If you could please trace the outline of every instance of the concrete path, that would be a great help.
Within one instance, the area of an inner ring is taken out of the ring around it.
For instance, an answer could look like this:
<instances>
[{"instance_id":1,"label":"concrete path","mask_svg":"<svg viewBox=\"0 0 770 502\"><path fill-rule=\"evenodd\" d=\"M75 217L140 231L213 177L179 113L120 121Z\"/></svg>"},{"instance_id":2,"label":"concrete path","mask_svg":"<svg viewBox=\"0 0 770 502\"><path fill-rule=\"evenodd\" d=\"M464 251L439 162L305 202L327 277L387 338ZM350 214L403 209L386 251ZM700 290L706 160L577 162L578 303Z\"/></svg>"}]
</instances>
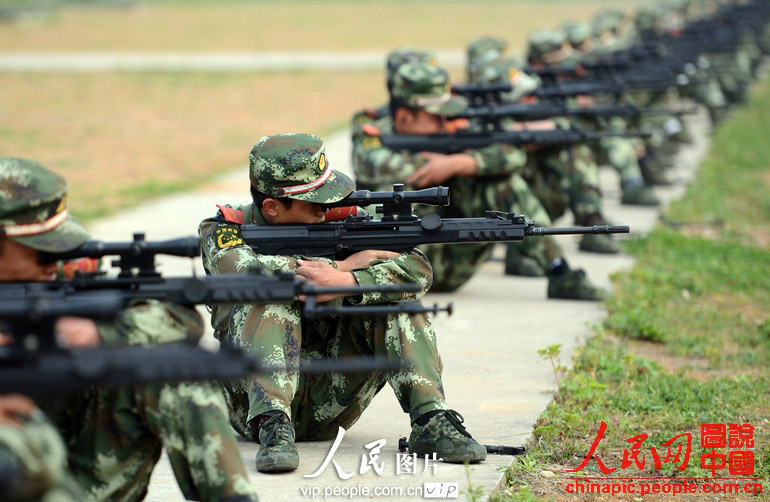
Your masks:
<instances>
[{"instance_id":1,"label":"concrete path","mask_svg":"<svg viewBox=\"0 0 770 502\"><path fill-rule=\"evenodd\" d=\"M556 387L550 364L540 360L537 350L556 343L562 344L562 362L568 362L574 350L606 314L603 303L546 300L546 279L504 277L501 262L489 261L458 294L428 295L426 302L454 303L455 313L452 317L440 316L434 320L444 365L444 382L449 405L463 414L468 430L484 444L523 445L531 436L534 422L551 400ZM332 442L298 443L301 461L298 471L275 476L257 473L253 464L258 445L241 441L241 454L262 501L293 501L315 498L380 498L391 500L419 500L425 496L418 491L431 488L427 483L448 483L446 490L467 490L469 479L487 495L501 483L501 471L513 461L513 457L491 456L483 463L470 468L442 463L424 473L425 465L419 460L417 473L397 473L397 440L409 434L409 422L389 388L383 389L355 427L346 433L333 459L350 478L342 481L330 463L320 477L310 478L328 455ZM145 230L149 239L162 239L194 233L200 220L213 214L217 203L249 201L246 166L196 192L164 198L92 225L97 238L127 240L133 230ZM630 224L634 236L642 234L655 224L659 212L655 209L620 206L617 174L605 168L601 173L606 212L616 224ZM583 267L597 284L610 289L609 274L632 265L631 257L595 255L577 252L577 237L566 236L561 239L573 267ZM707 122L703 114L692 121L698 142L681 154L676 174L682 183L657 191L666 201L681 195L707 145ZM165 456L154 472L147 501L183 500ZM350 142L346 133L330 138L328 154L335 167L349 172ZM366 444L382 439L386 442L379 455L384 473L371 472L359 473ZM185 274L191 270L190 260L166 259L163 264L165 274ZM571 219L564 219L556 224L571 225ZM217 344L209 335L207 345Z\"/></svg>"},{"instance_id":2,"label":"concrete path","mask_svg":"<svg viewBox=\"0 0 770 502\"><path fill-rule=\"evenodd\" d=\"M126 71L237 71L262 72L307 70L324 71L359 71L382 70L387 51L351 52L269 52L247 53L180 53L84 52L0 52L0 72L103 72ZM464 65L465 56L462 50L438 51L438 58L442 65L450 67Z\"/></svg>"}]
</instances>

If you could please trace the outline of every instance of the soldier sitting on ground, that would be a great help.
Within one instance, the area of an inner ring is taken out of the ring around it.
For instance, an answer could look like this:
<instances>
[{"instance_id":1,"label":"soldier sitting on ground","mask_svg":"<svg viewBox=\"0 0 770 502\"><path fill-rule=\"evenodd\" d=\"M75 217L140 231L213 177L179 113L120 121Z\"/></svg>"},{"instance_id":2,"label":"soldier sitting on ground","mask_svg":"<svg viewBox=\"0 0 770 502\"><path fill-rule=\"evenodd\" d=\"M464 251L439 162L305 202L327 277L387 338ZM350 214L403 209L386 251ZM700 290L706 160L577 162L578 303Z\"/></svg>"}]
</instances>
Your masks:
<instances>
[{"instance_id":1,"label":"soldier sitting on ground","mask_svg":"<svg viewBox=\"0 0 770 502\"><path fill-rule=\"evenodd\" d=\"M550 225L550 219L542 205L519 174L526 163L526 153L521 149L499 144L482 149L450 155L424 152L419 154L394 151L383 146L379 138L380 134L430 134L446 132L445 116L459 113L467 105L463 99L451 97L448 91L448 74L442 68L422 63L407 63L398 69L391 91L390 114L370 124L363 124L354 134L353 165L360 188L372 190L389 190L394 183L406 183L413 188L449 185L453 203L441 211L445 217L481 217L488 210L502 210L524 215L542 225ZM590 284L583 271L569 268L561 248L551 236L543 239L528 239L510 246L506 261L506 273L521 275L548 275L548 298L598 300L602 298L601 292ZM464 284L491 253L493 244L453 244L449 245L431 245L424 248L434 269L433 291L452 291Z\"/></svg>"},{"instance_id":2,"label":"soldier sitting on ground","mask_svg":"<svg viewBox=\"0 0 770 502\"><path fill-rule=\"evenodd\" d=\"M106 389L94 388L52 400L39 400L38 404L54 422L64 440L68 455L69 470L74 480L86 493L86 497L74 496L76 500L140 500L144 498L154 466L165 448L183 495L189 500L247 502L257 500L226 417L226 407L220 388L212 383L184 383L176 385L152 385ZM90 234L67 212L65 179L28 159L2 158L0 164L0 281L51 281L56 279L58 264L41 261L41 254L68 252L89 240ZM70 340L106 345L133 344L149 345L183 341L202 335L202 322L197 312L170 304L137 300L114 321L100 322L75 317L61 318L56 326ZM56 473L56 442L54 438L38 448L17 449L22 455L49 448L48 470ZM57 496L72 490L62 492L61 483L69 483L65 476L57 476L52 488ZM45 423L32 415L37 423L43 422L36 430L46 432Z\"/></svg>"},{"instance_id":3,"label":"soldier sitting on ground","mask_svg":"<svg viewBox=\"0 0 770 502\"><path fill-rule=\"evenodd\" d=\"M335 438L340 427L350 428L386 382L392 386L404 412L409 414L412 427L408 449L420 455L436 454L446 462L476 462L486 459L486 448L474 441L462 425L462 416L447 408L441 378L442 366L432 325L426 314L393 314L373 316L332 317L310 320L303 317L300 301L291 304L237 305L226 311L215 309L211 320L220 341L238 345L267 365L297 366L301 359L339 358L369 355L397 358L408 355L412 364L395 373L374 372L353 375L340 373L310 375L293 371L287 374L257 375L225 386L233 427L242 435L261 444L255 463L260 472L292 471L299 466L295 440L325 440ZM421 252L399 253L372 250L356 253L341 261L295 256L270 256L256 254L240 237L240 224L280 225L321 223L325 220L322 204L339 201L352 192L355 184L345 175L330 168L322 139L308 134L284 134L260 138L250 153L251 204L221 206L216 216L203 221L199 227L204 253L204 266L209 273L243 273L255 265L266 271L291 270L315 284L326 286L420 283L423 289L418 293L366 294L362 296L327 295L318 299L359 305L418 300L433 281L430 264Z\"/></svg>"}]
</instances>

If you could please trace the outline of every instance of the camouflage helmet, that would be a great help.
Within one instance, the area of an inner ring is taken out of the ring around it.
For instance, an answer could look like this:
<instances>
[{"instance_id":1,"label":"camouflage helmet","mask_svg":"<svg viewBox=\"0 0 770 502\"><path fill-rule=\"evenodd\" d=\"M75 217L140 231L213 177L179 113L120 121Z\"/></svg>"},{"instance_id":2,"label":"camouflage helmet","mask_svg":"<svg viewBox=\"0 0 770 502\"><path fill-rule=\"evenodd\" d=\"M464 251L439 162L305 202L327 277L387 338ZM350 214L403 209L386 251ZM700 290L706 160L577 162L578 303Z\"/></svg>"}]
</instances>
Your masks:
<instances>
[{"instance_id":1,"label":"camouflage helmet","mask_svg":"<svg viewBox=\"0 0 770 502\"><path fill-rule=\"evenodd\" d=\"M422 109L429 113L440 115L454 115L459 113L467 107L467 100L460 97L452 96L448 73L442 68L425 63L408 63L401 66L395 75L393 85L390 91L391 101L396 101L402 103L408 107Z\"/></svg>"},{"instance_id":2,"label":"camouflage helmet","mask_svg":"<svg viewBox=\"0 0 770 502\"><path fill-rule=\"evenodd\" d=\"M338 201L350 194L355 188L354 182L347 176L339 171L331 169L325 150L325 145L322 139L311 134L295 133L287 133L270 136L264 136L255 144L250 153L250 171L249 176L252 187L269 196L283 197L317 203L329 203Z\"/></svg>"},{"instance_id":3,"label":"camouflage helmet","mask_svg":"<svg viewBox=\"0 0 770 502\"><path fill-rule=\"evenodd\" d=\"M562 29L566 39L575 49L592 37L592 31L591 27L588 23L575 21L571 21L562 25Z\"/></svg>"},{"instance_id":4,"label":"camouflage helmet","mask_svg":"<svg viewBox=\"0 0 770 502\"><path fill-rule=\"evenodd\" d=\"M484 36L470 42L467 49L467 57L468 65L472 65L482 58L488 57L491 52L494 58L508 53L509 49L508 42L501 38L490 36Z\"/></svg>"},{"instance_id":5,"label":"camouflage helmet","mask_svg":"<svg viewBox=\"0 0 770 502\"><path fill-rule=\"evenodd\" d=\"M437 58L436 53L428 49L413 47L406 47L393 50L388 55L386 59L386 74L388 89L390 89L397 71L403 64L415 62L427 63L437 67Z\"/></svg>"},{"instance_id":6,"label":"camouflage helmet","mask_svg":"<svg viewBox=\"0 0 770 502\"><path fill-rule=\"evenodd\" d=\"M0 236L4 237L36 250L51 253L66 252L74 249L91 238L88 232L67 210L67 182L62 176L46 169L35 161L19 158L0 158Z\"/></svg>"},{"instance_id":7,"label":"camouflage helmet","mask_svg":"<svg viewBox=\"0 0 770 502\"><path fill-rule=\"evenodd\" d=\"M542 29L534 32L530 34L528 42L528 61L533 62L542 61L543 57L548 54L558 51L564 46L565 41L564 34L558 30Z\"/></svg>"}]
</instances>

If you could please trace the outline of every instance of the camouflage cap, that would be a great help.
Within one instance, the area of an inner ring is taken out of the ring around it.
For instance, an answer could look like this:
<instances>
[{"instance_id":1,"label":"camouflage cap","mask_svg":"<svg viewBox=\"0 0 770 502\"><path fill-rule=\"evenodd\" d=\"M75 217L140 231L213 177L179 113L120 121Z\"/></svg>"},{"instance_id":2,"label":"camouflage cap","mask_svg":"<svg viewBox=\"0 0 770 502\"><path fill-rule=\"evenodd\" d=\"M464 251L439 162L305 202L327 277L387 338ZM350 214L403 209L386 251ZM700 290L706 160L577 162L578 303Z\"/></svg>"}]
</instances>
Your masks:
<instances>
[{"instance_id":1,"label":"camouflage cap","mask_svg":"<svg viewBox=\"0 0 770 502\"><path fill-rule=\"evenodd\" d=\"M50 171L33 161L20 158L0 158L0 235L31 248L48 253L66 252L76 248L90 239L90 233L67 211L67 182L62 176Z\"/></svg>"},{"instance_id":2,"label":"camouflage cap","mask_svg":"<svg viewBox=\"0 0 770 502\"><path fill-rule=\"evenodd\" d=\"M494 57L498 57L502 55L508 54L509 50L508 42L501 38L490 36L484 36L470 42L467 49L468 65L472 65L481 58L486 56L490 53L494 53Z\"/></svg>"},{"instance_id":3,"label":"camouflage cap","mask_svg":"<svg viewBox=\"0 0 770 502\"><path fill-rule=\"evenodd\" d=\"M464 98L452 96L448 73L442 68L425 63L408 63L401 66L395 75L393 85L390 91L392 100L398 100L412 108L419 108L436 115L455 115L464 110L468 104Z\"/></svg>"},{"instance_id":4,"label":"camouflage cap","mask_svg":"<svg viewBox=\"0 0 770 502\"><path fill-rule=\"evenodd\" d=\"M426 63L434 66L438 66L436 53L427 49L415 47L406 47L392 50L386 58L386 76L389 90L397 71L403 64L415 62Z\"/></svg>"},{"instance_id":5,"label":"camouflage cap","mask_svg":"<svg viewBox=\"0 0 770 502\"><path fill-rule=\"evenodd\" d=\"M501 96L505 101L517 101L523 97L530 94L539 87L539 81L531 76L519 70L521 66L515 58L509 57L501 56L481 64L474 65L470 81L474 83L485 84L497 84L510 83L512 87L512 91L503 93Z\"/></svg>"},{"instance_id":6,"label":"camouflage cap","mask_svg":"<svg viewBox=\"0 0 770 502\"><path fill-rule=\"evenodd\" d=\"M283 197L317 203L329 203L338 201L350 194L355 188L354 182L347 176L339 171L331 169L325 151L325 145L322 139L311 134L295 133L288 133L271 136L264 136L255 144L250 153L250 182L254 188L270 196Z\"/></svg>"},{"instance_id":7,"label":"camouflage cap","mask_svg":"<svg viewBox=\"0 0 770 502\"><path fill-rule=\"evenodd\" d=\"M565 43L564 35L561 31L555 30L546 29L533 32L529 37L528 46L528 60L531 62L541 61L545 55L561 50Z\"/></svg>"},{"instance_id":8,"label":"camouflage cap","mask_svg":"<svg viewBox=\"0 0 770 502\"><path fill-rule=\"evenodd\" d=\"M634 18L634 22L637 29L642 30L651 30L655 29L657 23L663 14L662 10L653 6L641 9L637 12Z\"/></svg>"},{"instance_id":9,"label":"camouflage cap","mask_svg":"<svg viewBox=\"0 0 770 502\"><path fill-rule=\"evenodd\" d=\"M591 27L588 23L574 21L568 22L562 25L562 29L567 40L572 46L576 48L582 44L592 36L592 31Z\"/></svg>"},{"instance_id":10,"label":"camouflage cap","mask_svg":"<svg viewBox=\"0 0 770 502\"><path fill-rule=\"evenodd\" d=\"M623 11L618 9L606 9L598 14L594 19L593 24L593 34L598 37L606 33L612 32L613 33L617 31L623 23L624 17Z\"/></svg>"}]
</instances>

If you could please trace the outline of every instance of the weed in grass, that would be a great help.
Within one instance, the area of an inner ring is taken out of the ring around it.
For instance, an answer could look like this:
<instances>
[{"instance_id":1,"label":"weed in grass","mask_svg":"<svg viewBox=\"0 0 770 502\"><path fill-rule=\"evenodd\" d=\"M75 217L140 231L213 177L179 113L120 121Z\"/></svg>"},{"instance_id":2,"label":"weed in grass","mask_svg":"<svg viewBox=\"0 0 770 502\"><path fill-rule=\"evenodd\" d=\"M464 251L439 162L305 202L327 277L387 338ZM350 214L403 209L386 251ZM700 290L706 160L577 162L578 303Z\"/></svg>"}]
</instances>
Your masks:
<instances>
[{"instance_id":1,"label":"weed in grass","mask_svg":"<svg viewBox=\"0 0 770 502\"><path fill-rule=\"evenodd\" d=\"M561 344L553 344L555 345L550 345L544 349L539 349L538 353L542 359L546 359L550 361L554 374L557 386L558 392L561 392L560 374L563 374L567 370L566 366L562 365L559 356L561 352Z\"/></svg>"},{"instance_id":2,"label":"weed in grass","mask_svg":"<svg viewBox=\"0 0 770 502\"><path fill-rule=\"evenodd\" d=\"M471 479L471 475L474 470L466 462L465 471L466 477L468 485L467 484L467 489L462 491L466 498L469 502L480 502L484 496L484 491L483 487L474 485Z\"/></svg>"}]
</instances>

